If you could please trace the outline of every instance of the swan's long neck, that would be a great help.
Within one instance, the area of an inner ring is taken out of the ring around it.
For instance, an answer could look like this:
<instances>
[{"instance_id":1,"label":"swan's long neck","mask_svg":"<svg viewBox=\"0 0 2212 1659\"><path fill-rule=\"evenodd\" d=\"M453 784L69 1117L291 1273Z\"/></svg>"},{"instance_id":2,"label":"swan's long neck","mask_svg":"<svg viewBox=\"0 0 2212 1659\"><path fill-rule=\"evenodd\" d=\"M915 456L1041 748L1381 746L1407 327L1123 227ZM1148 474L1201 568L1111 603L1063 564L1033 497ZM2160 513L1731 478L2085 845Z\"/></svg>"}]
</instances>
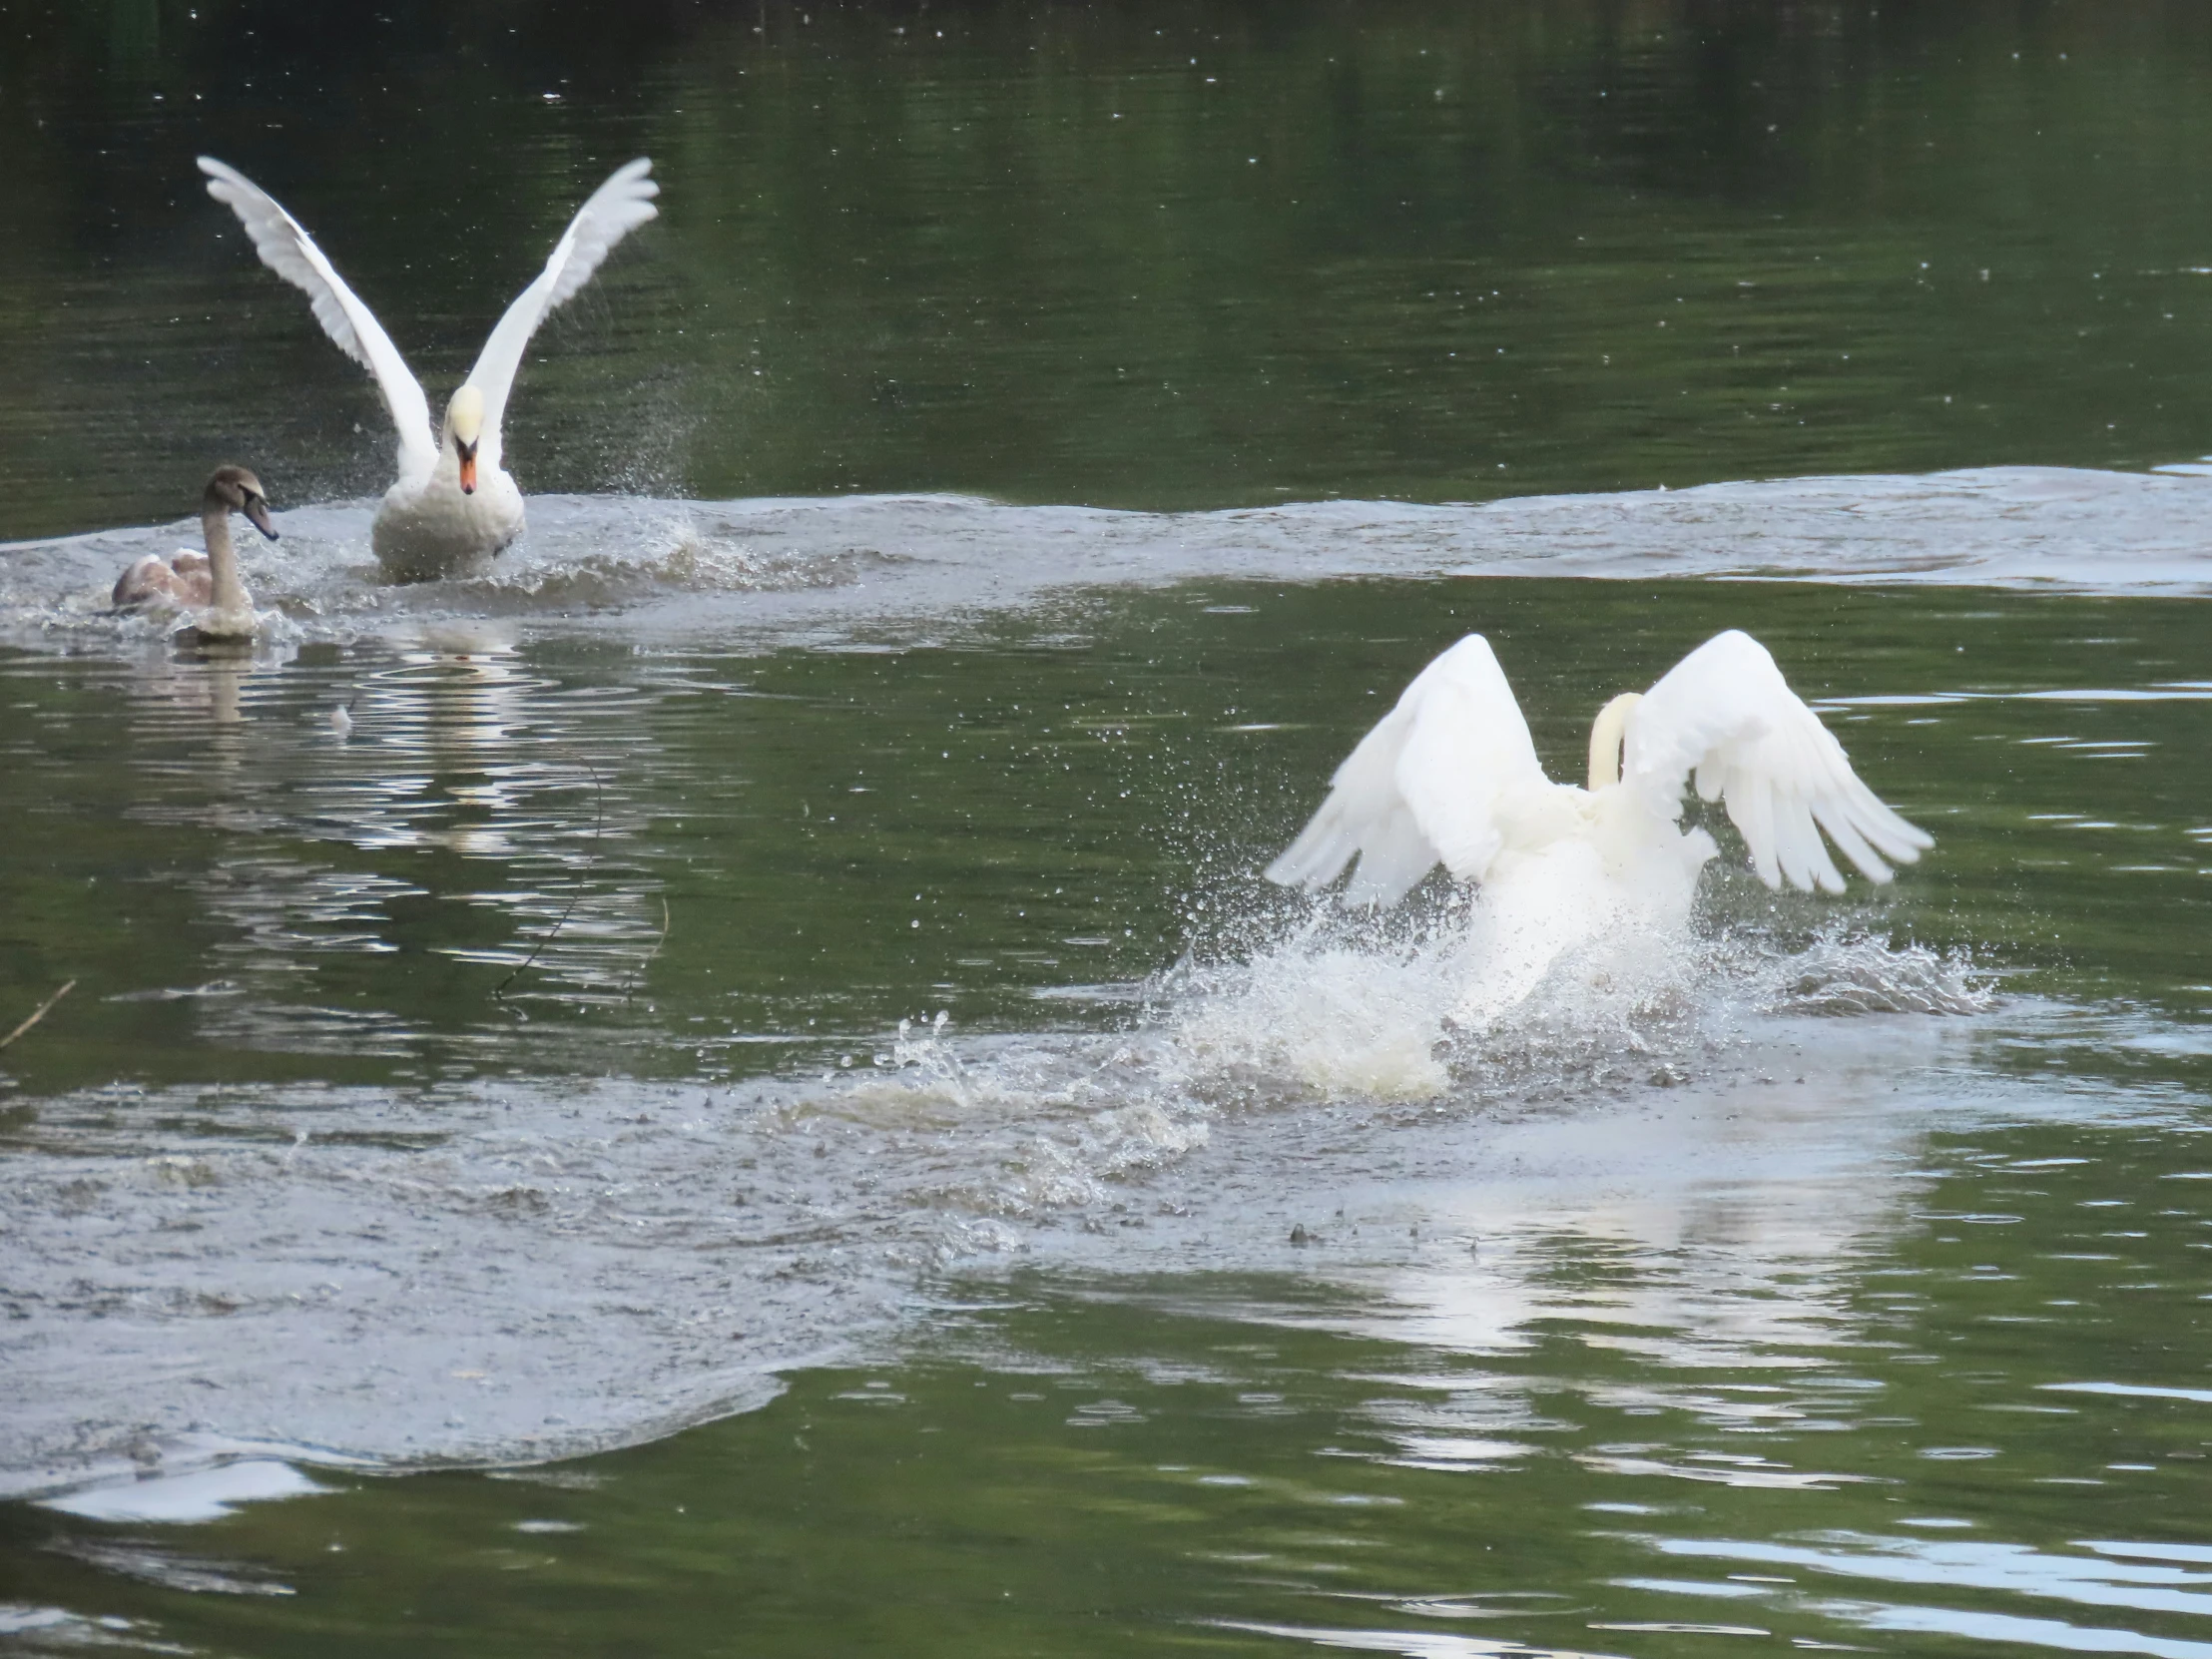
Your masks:
<instances>
[{"instance_id":1,"label":"swan's long neck","mask_svg":"<svg viewBox=\"0 0 2212 1659\"><path fill-rule=\"evenodd\" d=\"M230 507L220 500L210 500L204 504L203 521L204 538L210 566L212 609L226 613L247 610L250 605L241 577L230 527Z\"/></svg>"},{"instance_id":2,"label":"swan's long neck","mask_svg":"<svg viewBox=\"0 0 2212 1659\"><path fill-rule=\"evenodd\" d=\"M1591 793L1619 782L1622 774L1623 748L1629 716L1641 700L1640 694L1626 693L1613 698L1600 712L1593 725L1590 739L1587 787Z\"/></svg>"}]
</instances>

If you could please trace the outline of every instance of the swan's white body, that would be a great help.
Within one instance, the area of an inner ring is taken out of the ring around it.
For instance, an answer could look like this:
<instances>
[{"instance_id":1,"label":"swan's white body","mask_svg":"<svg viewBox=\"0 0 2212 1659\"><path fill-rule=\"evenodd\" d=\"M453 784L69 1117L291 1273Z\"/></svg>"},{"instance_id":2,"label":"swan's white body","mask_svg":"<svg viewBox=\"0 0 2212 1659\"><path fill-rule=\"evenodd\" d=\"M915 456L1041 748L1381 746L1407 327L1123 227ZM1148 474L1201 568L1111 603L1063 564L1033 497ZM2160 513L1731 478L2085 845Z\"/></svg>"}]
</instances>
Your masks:
<instances>
[{"instance_id":1,"label":"swan's white body","mask_svg":"<svg viewBox=\"0 0 2212 1659\"><path fill-rule=\"evenodd\" d=\"M236 212L266 266L309 295L315 315L333 342L373 374L398 435L398 477L378 507L371 544L386 573L398 581L424 580L479 571L523 530L523 494L502 465L502 413L528 341L545 316L583 287L623 236L657 216L650 160L636 160L616 171L575 216L540 275L507 308L450 404L441 427L433 429L425 394L376 318L343 281L304 230L271 197L221 161L201 157L210 195Z\"/></svg>"},{"instance_id":2,"label":"swan's white body","mask_svg":"<svg viewBox=\"0 0 2212 1659\"><path fill-rule=\"evenodd\" d=\"M1554 784L1545 778L1517 703L1485 638L1471 634L1430 663L1336 773L1328 802L1266 873L1276 881L1319 890L1358 858L1347 901L1393 904L1436 863L1480 886L1471 921L1474 976L1461 1000L1462 1017L1488 1017L1522 1000L1563 954L1609 934L1669 932L1687 921L1701 869L1719 850L1705 830L1680 828L1685 789L1724 803L1766 884L1841 892L1844 880L1821 837L1823 830L1868 879L1880 883L1934 842L1875 797L1853 772L1838 742L1788 686L1763 646L1733 629L1700 646L1641 697L1619 697L1602 712L1592 734L1588 788Z\"/></svg>"}]
</instances>

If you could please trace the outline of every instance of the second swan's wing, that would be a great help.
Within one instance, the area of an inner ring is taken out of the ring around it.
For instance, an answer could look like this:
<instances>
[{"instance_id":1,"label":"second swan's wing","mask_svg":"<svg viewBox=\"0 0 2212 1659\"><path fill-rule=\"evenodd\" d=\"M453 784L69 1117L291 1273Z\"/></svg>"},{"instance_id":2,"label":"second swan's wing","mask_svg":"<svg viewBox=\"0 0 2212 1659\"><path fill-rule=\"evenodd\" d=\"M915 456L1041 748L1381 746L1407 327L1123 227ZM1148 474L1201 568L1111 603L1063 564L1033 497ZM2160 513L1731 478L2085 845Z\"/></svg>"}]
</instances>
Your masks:
<instances>
[{"instance_id":1,"label":"second swan's wing","mask_svg":"<svg viewBox=\"0 0 2212 1659\"><path fill-rule=\"evenodd\" d=\"M1741 631L1729 630L1696 649L1658 682L1629 715L1624 750L1624 781L1645 797L1649 808L1671 821L1679 816L1685 785L1692 782L1703 801L1721 800L1749 848L1755 869L1766 884L1841 892L1844 880L1822 839L1822 830L1871 881L1891 880L1891 863L1913 862L1934 840L1879 800L1856 776L1840 744L1809 707L1792 692L1766 649Z\"/></svg>"},{"instance_id":2,"label":"second swan's wing","mask_svg":"<svg viewBox=\"0 0 2212 1659\"><path fill-rule=\"evenodd\" d=\"M545 316L580 290L626 234L656 217L659 187L650 177L651 161L640 157L617 170L578 211L538 276L512 302L490 334L467 380L484 398L483 443L492 460L497 460L503 407L518 372L527 343Z\"/></svg>"},{"instance_id":3,"label":"second swan's wing","mask_svg":"<svg viewBox=\"0 0 2212 1659\"><path fill-rule=\"evenodd\" d=\"M1546 784L1523 717L1485 638L1470 634L1430 663L1335 773L1330 796L1299 837L1265 872L1271 880L1316 890L1332 881L1357 854L1360 864L1344 895L1349 902L1387 905L1403 895L1439 860L1462 880L1481 880L1503 843L1498 807L1506 794Z\"/></svg>"},{"instance_id":4,"label":"second swan's wing","mask_svg":"<svg viewBox=\"0 0 2212 1659\"><path fill-rule=\"evenodd\" d=\"M436 462L437 448L423 391L371 311L342 280L306 232L269 195L228 165L204 155L197 164L208 177L208 194L237 214L265 266L308 294L315 316L333 343L373 374L398 433L401 475L427 475Z\"/></svg>"}]
</instances>

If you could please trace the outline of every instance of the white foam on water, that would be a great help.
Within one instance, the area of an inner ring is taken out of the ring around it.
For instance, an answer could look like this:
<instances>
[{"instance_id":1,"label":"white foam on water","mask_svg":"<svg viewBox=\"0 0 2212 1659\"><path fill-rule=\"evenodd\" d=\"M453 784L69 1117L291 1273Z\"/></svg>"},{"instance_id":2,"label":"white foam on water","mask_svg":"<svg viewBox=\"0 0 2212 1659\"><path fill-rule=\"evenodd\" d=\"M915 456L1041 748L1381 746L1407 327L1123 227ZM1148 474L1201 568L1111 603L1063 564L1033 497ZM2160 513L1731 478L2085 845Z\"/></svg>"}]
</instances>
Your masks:
<instances>
[{"instance_id":1,"label":"white foam on water","mask_svg":"<svg viewBox=\"0 0 2212 1659\"><path fill-rule=\"evenodd\" d=\"M1461 1012L1474 946L1465 906L1446 899L1400 923L1295 911L1134 988L1124 1029L985 1037L913 1025L885 1038L877 1064L824 1073L816 1056L742 1084L503 1076L397 1094L307 1084L42 1100L0 1193L11 1256L11 1362L0 1378L0 1472L11 1491L144 1488L242 1463L237 1438L269 1432L380 1465L530 1461L635 1441L774 1397L782 1370L863 1355L911 1331L946 1278L1020 1265L1083 1273L1299 1271L1356 1286L1385 1319L1471 1349L1509 1345L1556 1304L1536 1242L1559 1232L1661 1254L1692 1241L1620 1316L1680 1344L1750 1352L1762 1331L1816 1329L1834 1313L1821 1291L1771 1295L1789 1268L1842 1251L1890 1215L1926 1105L1891 1091L2001 1018L1971 967L1846 922L1806 939L1712 912L1687 935L1613 935L1559 956L1522 998L1485 1020ZM283 541L248 553L257 599L283 619L268 649L374 636L465 654L469 672L379 681L353 719L380 734L401 703L459 710L447 728L512 750L521 639L535 633L831 642L898 625L927 632L1074 589L1230 578L1720 575L2056 587L2089 592L2212 592L2205 478L2013 469L1913 479L1828 479L1462 506L1345 503L1166 516L917 496L712 503L554 496L532 501L532 532L491 578L394 590L375 580L365 502L286 511ZM174 526L0 547L0 636L41 650L153 651L167 624L103 614L115 571L183 534ZM637 892L576 914L541 970L619 996L629 980L603 945L652 939L658 919ZM342 932L353 894L320 892L314 869L254 867L229 900L249 928L277 888ZM351 1049L376 1033L259 1029L251 1000L199 990L233 1042ZM407 806L357 786L383 845L416 842ZM212 708L179 706L181 723L233 720L252 687L210 676ZM539 757L513 787L594 789ZM571 901L556 874L539 894L548 923Z\"/></svg>"},{"instance_id":2,"label":"white foam on water","mask_svg":"<svg viewBox=\"0 0 2212 1659\"><path fill-rule=\"evenodd\" d=\"M39 1500L46 1507L88 1519L113 1522L187 1523L219 1519L240 1505L326 1492L334 1488L319 1484L287 1462L267 1458L253 1458L170 1474L157 1474L124 1482L77 1488Z\"/></svg>"},{"instance_id":3,"label":"white foam on water","mask_svg":"<svg viewBox=\"0 0 2212 1659\"><path fill-rule=\"evenodd\" d=\"M1726 926L1664 948L1564 958L1519 1010L1476 1031L1451 1023L1466 947L1464 908L1448 903L1402 927L1313 913L1206 967L1188 963L1143 988L1143 1009L1122 1032L965 1037L941 1021L891 1034L874 1064L720 1084L489 1078L396 1097L383 1090L272 1085L116 1097L105 1089L43 1102L0 1197L11 1253L11 1363L0 1379L0 1465L15 1490L101 1488L69 1501L113 1505L133 1493L223 1504L246 1491L114 1479L119 1468L173 1476L217 1462L248 1470L230 1436L280 1430L324 1459L407 1465L541 1460L638 1440L773 1397L779 1371L883 1351L925 1314L943 1277L1022 1268L1282 1270L1287 1232L1301 1222L1327 1238L1346 1202L1463 1224L1470 1174L1502 1179L1477 1206L1492 1217L1664 1238L1730 1161L1773 1165L1752 1192L1812 1183L1844 1206L1831 1226L1802 1202L1742 1235L1794 1259L1809 1225L1827 1246L1869 1225L1884 1203L1860 1166L1908 1132L1892 1105L1861 1121L1935 1037L1900 1041L1898 1020L1967 1032L1983 1025L1989 998L1967 964L1840 928L1805 945ZM1546 1305L1539 1252L1487 1258L1490 1286L1470 1313L1464 1261L1438 1279L1404 1246L1348 1254L1340 1237L1327 1271L1363 1275L1394 1308L1498 1341ZM1792 1115L1756 1092L1788 1064L1830 1083L1825 1112ZM1687 1269L1686 1306L1747 1273L1740 1248ZM1652 1192L1627 1212L1602 1195L1627 1176ZM1777 1126L1773 1145L1746 1142L1745 1117ZM1880 1088L1833 1080L1872 1066Z\"/></svg>"},{"instance_id":4,"label":"white foam on water","mask_svg":"<svg viewBox=\"0 0 2212 1659\"><path fill-rule=\"evenodd\" d=\"M265 651L280 654L305 641L379 637L433 620L507 618L540 634L822 638L1025 606L1078 588L1146 588L1203 578L1308 581L1347 577L1544 576L1631 580L1689 576L2022 588L2100 594L2212 593L2212 556L2199 531L2212 504L2212 477L2170 469L2151 474L2011 466L1920 476L1876 475L1726 483L1682 490L1509 499L1476 504L1325 502L1178 514L1005 504L971 497L910 495L701 502L622 496L539 496L530 501L530 530L487 577L393 588L382 583L367 544L373 501L314 504L280 512L282 540L244 547L247 580L275 626ZM0 546L0 637L36 648L145 650L177 627L176 619L112 616L107 597L117 573L145 552L171 553L198 533L191 520Z\"/></svg>"},{"instance_id":5,"label":"white foam on water","mask_svg":"<svg viewBox=\"0 0 2212 1659\"><path fill-rule=\"evenodd\" d=\"M1864 931L1846 916L1809 940L1783 944L1764 931L1699 924L1619 928L1557 955L1517 1001L1475 1015L1463 995L1490 945L1478 906L1456 894L1411 922L1371 919L1317 903L1288 935L1213 966L1181 965L1167 980L1166 1022L1197 1093L1410 1101L1499 1090L1551 1092L1610 1076L1675 1081L1742 1034L1747 1019L1793 1013L1980 1013L1994 1005L1990 985L1965 956L1945 956Z\"/></svg>"}]
</instances>

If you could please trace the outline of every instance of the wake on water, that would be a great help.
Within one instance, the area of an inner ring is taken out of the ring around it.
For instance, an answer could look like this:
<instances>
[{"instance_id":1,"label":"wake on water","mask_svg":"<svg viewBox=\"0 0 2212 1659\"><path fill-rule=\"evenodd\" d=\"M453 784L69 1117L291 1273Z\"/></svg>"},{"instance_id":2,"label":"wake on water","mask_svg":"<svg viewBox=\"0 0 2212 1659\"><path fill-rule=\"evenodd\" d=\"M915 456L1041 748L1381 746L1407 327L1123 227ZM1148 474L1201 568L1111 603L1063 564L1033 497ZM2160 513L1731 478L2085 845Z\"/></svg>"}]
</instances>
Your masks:
<instances>
[{"instance_id":1,"label":"wake on water","mask_svg":"<svg viewBox=\"0 0 2212 1659\"><path fill-rule=\"evenodd\" d=\"M1374 918L1309 906L1148 981L1123 1031L963 1037L941 1016L905 1023L868 1065L720 1084L485 1078L395 1098L388 1090L249 1087L118 1100L110 1089L42 1102L0 1187L0 1225L10 1238L13 1361L0 1384L0 1490L37 1491L224 1460L280 1425L290 1456L397 1464L542 1460L638 1439L771 1398L778 1370L865 1358L906 1331L946 1277L1028 1269L1278 1271L1284 1208L1363 1186L1481 1176L1528 1113L1569 1115L1581 1166L1616 1157L1591 1122L1651 1122L1636 1098L1710 1104L1816 1025L1837 1032L1835 1075L1867 1063L1902 1073L1911 1042L1846 1038L1867 1016L1987 1011L1993 993L1974 966L1838 918L1802 937L1712 914L1682 937L1615 940L1562 960L1511 1015L1472 1030L1451 1018L1468 948L1465 899L1449 895L1405 918ZM1862 1107L1802 1093L1765 1111L1769 1135L1827 1137ZM364 1330L376 1331L374 1386L359 1372Z\"/></svg>"},{"instance_id":2,"label":"wake on water","mask_svg":"<svg viewBox=\"0 0 2212 1659\"><path fill-rule=\"evenodd\" d=\"M1495 1154L1492 1127L1531 1112L1616 1123L1624 1100L1710 1098L1825 1026L1835 1072L1912 1063L1849 1033L1917 1014L1982 1014L1993 992L1971 961L1885 938L1875 911L1810 922L1715 875L1702 915L1679 936L1612 935L1561 957L1519 1003L1483 1022L1458 1014L1477 942L1463 894L1381 918L1288 900L1134 988L1123 1030L967 1036L939 1017L906 1025L864 1066L674 1083L570 1076L474 1078L414 1092L276 1085L54 1097L16 1135L0 1206L11 1255L12 1364L0 1378L0 1489L30 1490L221 1457L274 1428L317 1452L395 1464L547 1458L636 1439L768 1398L777 1370L858 1357L909 1326L946 1277L1007 1265L1279 1271L1285 1207L1353 1186L1478 1172ZM1980 557L2019 547L2022 512L2109 527L2119 497L2151 540L2195 519L2202 480L2028 474L1751 486L1650 497L1420 509L1369 503L1169 517L920 497L711 504L539 498L526 545L488 582L381 588L365 563L366 503L283 514L284 541L248 574L280 618L273 648L382 634L448 617L520 619L520 627L818 640L843 627L918 616L928 630L1080 584L1130 588L1207 576L1683 573L1690 550L1737 569L1715 524L1795 516L1824 569L1871 494L1947 535L1978 525ZM0 633L37 649L142 651L162 627L100 612L116 569L178 537L136 530L0 549ZM1841 567L1864 579L1943 579L1934 568L1892 558ZM2173 583L2212 582L2195 556L2172 555ZM1604 1161L1608 1135L1580 1135L1574 1157Z\"/></svg>"},{"instance_id":3,"label":"wake on water","mask_svg":"<svg viewBox=\"0 0 2212 1659\"><path fill-rule=\"evenodd\" d=\"M621 617L643 632L692 637L838 627L1035 604L1078 587L1141 589L1200 579L1305 580L1508 575L1632 579L1759 575L1809 581L2008 587L2107 593L2212 592L2212 566L2199 535L2212 467L2174 467L2155 475L2020 466L1929 475L1786 479L1656 491L1429 504L1339 501L1175 514L1013 504L939 494L708 502L621 496L533 496L528 530L488 577L394 588L383 583L367 547L373 500L279 507L282 541L246 549L247 580L272 623L271 651L374 636L411 621L513 617L555 632L581 624L602 635ZM167 631L161 622L114 617L107 596L117 574L141 555L197 543L197 525L182 523L0 545L0 637L38 648L141 644Z\"/></svg>"}]
</instances>

